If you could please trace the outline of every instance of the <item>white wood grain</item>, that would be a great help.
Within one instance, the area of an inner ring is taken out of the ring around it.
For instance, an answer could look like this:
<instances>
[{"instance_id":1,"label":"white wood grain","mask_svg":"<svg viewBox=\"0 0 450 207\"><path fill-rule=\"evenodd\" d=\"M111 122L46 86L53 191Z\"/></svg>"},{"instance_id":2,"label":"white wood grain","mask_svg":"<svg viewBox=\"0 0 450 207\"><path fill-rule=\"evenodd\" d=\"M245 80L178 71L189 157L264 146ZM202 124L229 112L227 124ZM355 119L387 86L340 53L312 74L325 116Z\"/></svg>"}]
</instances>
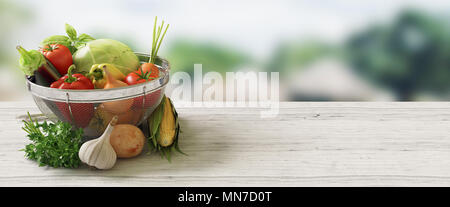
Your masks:
<instances>
[{"instance_id":1,"label":"white wood grain","mask_svg":"<svg viewBox=\"0 0 450 207\"><path fill-rule=\"evenodd\" d=\"M28 112L40 113L33 102L0 102L0 186L450 186L450 103L446 102L319 102L299 102L281 103L280 113L276 118L264 119L260 118L261 108L178 108L182 129L180 145L190 156L176 155L171 164L156 155L144 154L136 158L119 160L115 167L108 171L95 170L85 167L78 169L57 169L37 166L35 162L26 160L23 152L19 151L28 142L24 132L20 129L22 125L18 117Z\"/></svg>"}]
</instances>

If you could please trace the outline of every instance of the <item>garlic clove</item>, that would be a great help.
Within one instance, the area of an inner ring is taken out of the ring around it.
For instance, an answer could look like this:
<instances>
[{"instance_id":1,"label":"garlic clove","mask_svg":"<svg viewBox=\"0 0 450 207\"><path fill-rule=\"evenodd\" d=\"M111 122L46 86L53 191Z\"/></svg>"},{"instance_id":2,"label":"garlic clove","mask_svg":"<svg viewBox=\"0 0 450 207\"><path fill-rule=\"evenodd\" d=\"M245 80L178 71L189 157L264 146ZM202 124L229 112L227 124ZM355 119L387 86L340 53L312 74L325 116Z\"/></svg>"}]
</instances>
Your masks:
<instances>
[{"instance_id":1,"label":"garlic clove","mask_svg":"<svg viewBox=\"0 0 450 207\"><path fill-rule=\"evenodd\" d=\"M99 145L103 147L100 151L100 153L98 157L102 159L101 160L97 159L95 162L94 166L99 169L109 169L113 167L115 165L117 158L116 154L111 145L100 144L102 145Z\"/></svg>"},{"instance_id":2,"label":"garlic clove","mask_svg":"<svg viewBox=\"0 0 450 207\"><path fill-rule=\"evenodd\" d=\"M117 159L117 156L113 148L110 143L110 136L114 128L114 125L117 123L118 117L114 116L110 122L104 133L98 138L84 143L81 147L79 151L79 157L82 162L95 167L99 169L109 169L113 167Z\"/></svg>"}]
</instances>

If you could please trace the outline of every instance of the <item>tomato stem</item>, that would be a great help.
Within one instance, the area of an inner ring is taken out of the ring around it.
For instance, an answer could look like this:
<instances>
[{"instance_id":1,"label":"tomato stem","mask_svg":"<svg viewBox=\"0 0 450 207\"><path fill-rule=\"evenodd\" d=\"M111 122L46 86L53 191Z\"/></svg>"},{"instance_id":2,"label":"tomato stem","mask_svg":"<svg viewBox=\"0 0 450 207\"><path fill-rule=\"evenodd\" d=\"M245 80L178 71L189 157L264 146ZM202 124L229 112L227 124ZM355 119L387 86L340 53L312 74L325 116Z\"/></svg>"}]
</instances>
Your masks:
<instances>
[{"instance_id":1,"label":"tomato stem","mask_svg":"<svg viewBox=\"0 0 450 207\"><path fill-rule=\"evenodd\" d=\"M42 50L46 52L52 52L54 50L58 49L58 45L54 44L47 44Z\"/></svg>"},{"instance_id":2,"label":"tomato stem","mask_svg":"<svg viewBox=\"0 0 450 207\"><path fill-rule=\"evenodd\" d=\"M72 71L75 67L75 65L71 65L68 70L67 74L68 78L64 80L66 81L64 82L71 83L72 83L76 81L77 80L76 77L73 76Z\"/></svg>"},{"instance_id":3,"label":"tomato stem","mask_svg":"<svg viewBox=\"0 0 450 207\"><path fill-rule=\"evenodd\" d=\"M142 80L148 80L155 79L154 77L150 77L150 76L152 73L152 71L150 71L144 72L141 66L139 69L141 73L140 75L138 72L135 72L135 73L139 78L138 80L144 79Z\"/></svg>"}]
</instances>

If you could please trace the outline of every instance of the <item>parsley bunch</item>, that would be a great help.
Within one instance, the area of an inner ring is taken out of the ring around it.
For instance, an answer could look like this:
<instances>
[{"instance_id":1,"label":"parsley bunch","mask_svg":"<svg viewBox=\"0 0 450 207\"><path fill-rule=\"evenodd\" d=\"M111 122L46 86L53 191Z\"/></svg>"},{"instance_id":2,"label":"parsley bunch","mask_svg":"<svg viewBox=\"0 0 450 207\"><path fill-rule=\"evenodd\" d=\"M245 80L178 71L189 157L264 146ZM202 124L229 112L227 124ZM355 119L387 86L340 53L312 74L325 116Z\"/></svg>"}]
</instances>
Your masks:
<instances>
[{"instance_id":1,"label":"parsley bunch","mask_svg":"<svg viewBox=\"0 0 450 207\"><path fill-rule=\"evenodd\" d=\"M83 129L80 129L73 131L71 124L59 121L55 123L49 123L46 121L39 123L31 118L31 116L28 112L29 121L23 121L24 125L22 129L29 134L26 135L32 143L28 144L23 150L27 158L38 162L39 166L44 166L73 168L77 168L81 163L78 154L81 144L81 139L83 135Z\"/></svg>"}]
</instances>

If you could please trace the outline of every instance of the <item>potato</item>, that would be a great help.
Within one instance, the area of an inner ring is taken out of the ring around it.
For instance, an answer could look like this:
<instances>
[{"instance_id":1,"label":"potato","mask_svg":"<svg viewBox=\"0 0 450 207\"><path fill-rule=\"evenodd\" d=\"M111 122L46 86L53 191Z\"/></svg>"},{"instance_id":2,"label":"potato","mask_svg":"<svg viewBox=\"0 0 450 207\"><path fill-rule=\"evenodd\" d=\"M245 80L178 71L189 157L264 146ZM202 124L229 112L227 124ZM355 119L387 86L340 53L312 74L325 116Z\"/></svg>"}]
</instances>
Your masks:
<instances>
[{"instance_id":1,"label":"potato","mask_svg":"<svg viewBox=\"0 0 450 207\"><path fill-rule=\"evenodd\" d=\"M133 125L127 124L116 124L110 136L110 142L116 153L118 158L129 158L137 156L141 153L144 146L145 141L145 137L142 131L137 127Z\"/></svg>"}]
</instances>

